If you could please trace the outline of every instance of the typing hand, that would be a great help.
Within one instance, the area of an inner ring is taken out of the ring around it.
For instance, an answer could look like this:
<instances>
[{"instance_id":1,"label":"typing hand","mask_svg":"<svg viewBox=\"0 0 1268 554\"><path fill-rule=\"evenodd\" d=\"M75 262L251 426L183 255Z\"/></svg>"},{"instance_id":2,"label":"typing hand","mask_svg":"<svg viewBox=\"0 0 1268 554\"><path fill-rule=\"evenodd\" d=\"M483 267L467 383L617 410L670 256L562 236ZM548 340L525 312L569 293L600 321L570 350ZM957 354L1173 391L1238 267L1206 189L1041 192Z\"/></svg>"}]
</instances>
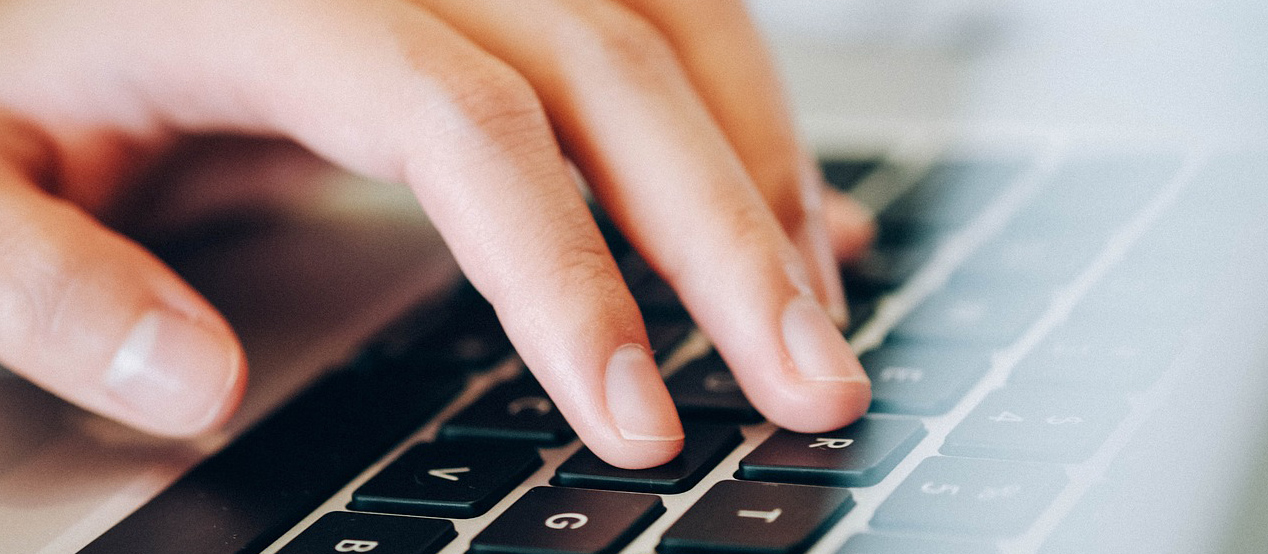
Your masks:
<instances>
[{"instance_id":1,"label":"typing hand","mask_svg":"<svg viewBox=\"0 0 1268 554\"><path fill-rule=\"evenodd\" d=\"M640 314L593 222L568 162L575 163L599 202L641 253L672 285L732 368L755 406L777 424L807 433L836 428L858 417L869 403L868 381L833 321L846 318L834 255L861 249L871 233L870 220L849 199L824 192L812 162L795 138L769 59L739 1L683 2L676 0L116 0L13 0L0 4L0 281L0 363L85 408L156 434L187 437L216 426L231 414L246 384L243 353L231 329L207 302L156 258L95 219L122 199L121 191L184 134L225 132L289 138L327 160L371 177L409 184L475 286L490 300L520 354L589 448L614 465L635 469L664 463L681 449L682 428L648 350Z\"/></svg>"}]
</instances>

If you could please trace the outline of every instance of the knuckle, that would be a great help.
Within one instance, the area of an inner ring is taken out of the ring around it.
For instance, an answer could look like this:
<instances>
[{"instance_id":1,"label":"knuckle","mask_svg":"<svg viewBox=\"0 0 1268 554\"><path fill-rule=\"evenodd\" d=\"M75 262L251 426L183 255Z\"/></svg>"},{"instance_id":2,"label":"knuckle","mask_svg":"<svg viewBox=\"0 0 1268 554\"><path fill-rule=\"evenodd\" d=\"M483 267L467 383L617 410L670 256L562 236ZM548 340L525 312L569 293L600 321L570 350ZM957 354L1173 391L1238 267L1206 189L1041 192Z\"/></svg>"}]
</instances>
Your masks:
<instances>
[{"instance_id":1,"label":"knuckle","mask_svg":"<svg viewBox=\"0 0 1268 554\"><path fill-rule=\"evenodd\" d=\"M12 225L0 230L0 258L6 261L0 283L5 290L0 295L0 317L6 321L6 342L17 349L38 348L38 344L46 344L49 337L57 334L57 329L80 276L86 271L83 260L62 248L55 229L47 229L37 225ZM63 203L53 209L58 219L77 215L78 209Z\"/></svg>"},{"instance_id":2,"label":"knuckle","mask_svg":"<svg viewBox=\"0 0 1268 554\"><path fill-rule=\"evenodd\" d=\"M767 204L785 231L791 233L803 227L808 216L806 203L803 197L801 168L782 155L771 159L761 161L750 170L755 181L758 185Z\"/></svg>"},{"instance_id":3,"label":"knuckle","mask_svg":"<svg viewBox=\"0 0 1268 554\"><path fill-rule=\"evenodd\" d=\"M552 258L553 276L562 290L577 293L593 294L597 298L611 298L622 291L622 281L613 261L605 248L588 240L582 240L583 236L567 235L565 241Z\"/></svg>"},{"instance_id":4,"label":"knuckle","mask_svg":"<svg viewBox=\"0 0 1268 554\"><path fill-rule=\"evenodd\" d=\"M661 80L675 72L677 67L677 56L668 39L650 23L640 17L619 11L609 10L586 22L571 26L573 43L583 46L578 52L597 70L611 69L628 78L643 80Z\"/></svg>"},{"instance_id":5,"label":"knuckle","mask_svg":"<svg viewBox=\"0 0 1268 554\"><path fill-rule=\"evenodd\" d=\"M510 68L496 63L490 63L484 67L455 76L447 84L459 124L470 125L487 133L512 134L547 129L544 110L534 90L525 78Z\"/></svg>"}]
</instances>

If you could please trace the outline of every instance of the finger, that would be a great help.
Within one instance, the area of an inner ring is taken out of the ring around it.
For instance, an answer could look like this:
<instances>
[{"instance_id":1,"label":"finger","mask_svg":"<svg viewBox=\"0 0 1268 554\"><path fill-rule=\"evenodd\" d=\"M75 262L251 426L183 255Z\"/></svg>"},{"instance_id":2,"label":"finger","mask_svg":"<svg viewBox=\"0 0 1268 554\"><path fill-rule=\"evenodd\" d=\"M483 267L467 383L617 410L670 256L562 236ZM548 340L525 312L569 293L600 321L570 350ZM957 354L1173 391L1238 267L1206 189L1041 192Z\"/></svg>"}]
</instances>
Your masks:
<instances>
[{"instance_id":1,"label":"finger","mask_svg":"<svg viewBox=\"0 0 1268 554\"><path fill-rule=\"evenodd\" d=\"M108 230L79 210L36 189L30 178L11 165L0 167L0 363L39 385L87 409L154 434L181 437L195 435L220 425L238 404L245 381L245 366L242 351L228 325L201 297L158 260L133 243Z\"/></svg>"},{"instance_id":2,"label":"finger","mask_svg":"<svg viewBox=\"0 0 1268 554\"><path fill-rule=\"evenodd\" d=\"M570 154L586 176L600 202L629 239L668 280L732 367L757 408L778 424L799 430L820 431L845 425L864 412L868 399L867 381L852 352L815 297L806 265L757 191L723 135L685 77L670 47L650 25L620 5L604 2L538 0L510 3L487 0L426 0L426 4L482 46L520 70L538 90Z\"/></svg>"},{"instance_id":3,"label":"finger","mask_svg":"<svg viewBox=\"0 0 1268 554\"><path fill-rule=\"evenodd\" d=\"M740 1L683 2L674 0L620 0L657 27L671 43L688 76L779 221L811 268L811 280L818 296L835 321L844 325L846 308L831 240L823 218L822 181L812 159L803 149L792 125L792 117L766 46Z\"/></svg>"},{"instance_id":4,"label":"finger","mask_svg":"<svg viewBox=\"0 0 1268 554\"><path fill-rule=\"evenodd\" d=\"M151 123L181 130L229 129L287 136L345 167L383 180L409 183L474 285L491 301L517 349L580 436L603 459L621 467L646 467L666 462L682 449L682 427L650 355L638 308L625 287L552 136L551 128L530 86L520 76L422 9L397 2L285 0L152 3L144 11L91 2L97 26L113 33L93 38L117 48L108 52L148 78L126 80L135 87L115 92L145 108L126 120L133 128ZM98 59L51 44L67 64L79 63L93 78L54 98L72 98L94 82L118 82L118 76L102 70ZM38 99L40 79L34 79L18 94ZM75 121L77 108L68 103L54 119ZM27 109L48 111L48 103L32 103Z\"/></svg>"},{"instance_id":5,"label":"finger","mask_svg":"<svg viewBox=\"0 0 1268 554\"><path fill-rule=\"evenodd\" d=\"M848 195L825 187L823 212L825 224L835 260L839 263L845 264L857 260L863 256L875 239L877 231L875 215L871 210Z\"/></svg>"}]
</instances>

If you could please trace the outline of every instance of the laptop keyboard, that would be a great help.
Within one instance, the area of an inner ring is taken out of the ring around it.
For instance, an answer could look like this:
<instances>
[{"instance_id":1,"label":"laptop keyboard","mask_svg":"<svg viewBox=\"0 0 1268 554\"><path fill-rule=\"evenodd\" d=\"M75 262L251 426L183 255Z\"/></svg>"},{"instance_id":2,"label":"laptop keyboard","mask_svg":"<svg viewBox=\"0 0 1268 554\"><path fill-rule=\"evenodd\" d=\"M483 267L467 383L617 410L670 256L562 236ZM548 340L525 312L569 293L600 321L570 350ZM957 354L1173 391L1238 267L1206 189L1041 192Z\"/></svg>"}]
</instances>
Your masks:
<instances>
[{"instance_id":1,"label":"laptop keyboard","mask_svg":"<svg viewBox=\"0 0 1268 554\"><path fill-rule=\"evenodd\" d=\"M655 550L665 554L838 552L851 553L1063 551L1070 534L1052 531L1097 479L1071 477L1104 472L1126 426L1138 424L1142 395L1163 395L1170 367L1206 300L1191 283L1215 279L1229 249L1207 247L1233 238L1216 229L1191 229L1185 211L1213 209L1211 195L1193 193L1209 165L1169 158L1133 157L1052 160L972 159L936 163L880 210L878 239L870 254L842 270L853 319L848 332L874 385L870 414L849 427L829 433L801 434L776 429L749 405L721 358L709 349L671 290L609 229L604 229L645 315L651 341L685 425L685 451L666 466L636 471L610 467L581 445L544 392L519 364L487 305L466 288L437 322L435 305L395 324L344 370L336 372L193 472L82 552L283 552L560 554ZM886 178L886 163L876 160L824 161L825 175L842 189L872 186ZM185 530L191 517L236 530L229 540ZM253 474L245 485L225 485L237 472ZM173 524L177 530L155 539L153 528ZM217 509L205 508L209 487Z\"/></svg>"}]
</instances>

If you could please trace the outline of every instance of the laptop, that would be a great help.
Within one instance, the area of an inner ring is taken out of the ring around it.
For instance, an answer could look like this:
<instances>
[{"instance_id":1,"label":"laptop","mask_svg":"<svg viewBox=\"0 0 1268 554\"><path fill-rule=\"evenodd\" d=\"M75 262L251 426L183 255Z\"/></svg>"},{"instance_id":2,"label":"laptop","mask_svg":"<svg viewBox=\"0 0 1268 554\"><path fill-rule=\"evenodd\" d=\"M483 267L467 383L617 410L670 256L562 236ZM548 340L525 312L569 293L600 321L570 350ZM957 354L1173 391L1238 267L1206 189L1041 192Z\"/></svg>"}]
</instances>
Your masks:
<instances>
[{"instance_id":1,"label":"laptop","mask_svg":"<svg viewBox=\"0 0 1268 554\"><path fill-rule=\"evenodd\" d=\"M303 176L322 201L284 209L228 213L150 245L220 308L241 335L254 373L242 411L219 433L182 443L150 438L71 407L17 378L0 372L0 553L464 552L867 553L1268 552L1268 230L1268 91L1266 9L1250 1L1161 6L1142 2L1067 2L1058 7L991 2L791 3L766 0L750 3L773 43L796 104L800 126L819 153L827 179L877 209L880 232L872 253L842 269L854 319L846 332L874 383L874 404L861 422L831 433L800 435L776 429L753 410L672 293L613 232L608 237L642 309L664 374L686 424L687 450L670 465L634 473L607 467L584 449L516 359L488 305L469 287L406 191L333 171Z\"/></svg>"}]
</instances>

